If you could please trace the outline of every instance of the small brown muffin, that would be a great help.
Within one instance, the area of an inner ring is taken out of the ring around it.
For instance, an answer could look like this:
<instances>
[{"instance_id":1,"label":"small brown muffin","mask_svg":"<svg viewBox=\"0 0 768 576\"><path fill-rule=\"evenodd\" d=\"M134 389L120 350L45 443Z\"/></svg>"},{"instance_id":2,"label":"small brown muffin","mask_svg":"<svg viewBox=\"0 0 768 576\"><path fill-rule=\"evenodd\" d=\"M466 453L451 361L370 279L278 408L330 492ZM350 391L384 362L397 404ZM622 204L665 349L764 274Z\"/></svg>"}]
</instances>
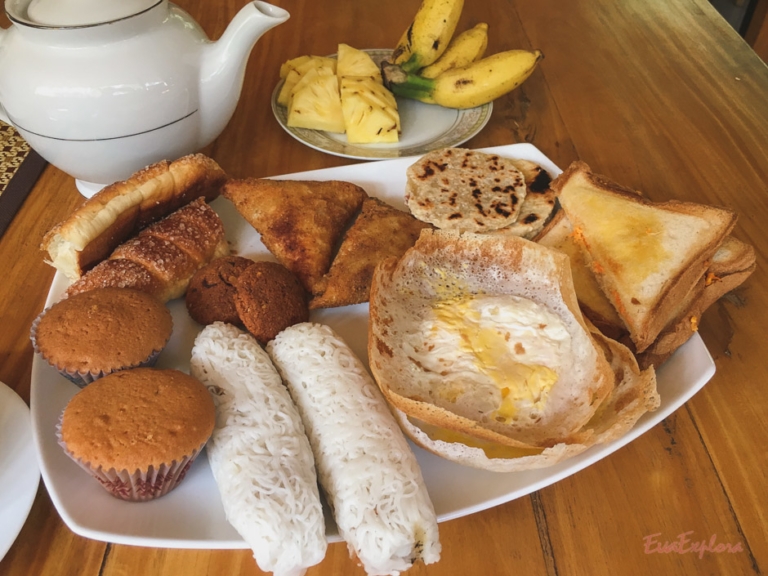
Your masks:
<instances>
[{"instance_id":1,"label":"small brown muffin","mask_svg":"<svg viewBox=\"0 0 768 576\"><path fill-rule=\"evenodd\" d=\"M66 377L81 387L111 372L132 367L152 365L169 340L172 332L172 318L170 312L162 302L150 295L136 289L107 287L95 289L72 295L56 303L41 313L32 325L31 336L34 348L50 364Z\"/></svg>"},{"instance_id":2,"label":"small brown muffin","mask_svg":"<svg viewBox=\"0 0 768 576\"><path fill-rule=\"evenodd\" d=\"M187 309L191 317L200 324L206 325L219 321L235 325L242 326L234 300L237 278L255 262L243 257L231 255L216 259L199 269L192 278L185 299Z\"/></svg>"},{"instance_id":3,"label":"small brown muffin","mask_svg":"<svg viewBox=\"0 0 768 576\"><path fill-rule=\"evenodd\" d=\"M280 264L273 262L262 261L256 262L240 275L236 285L235 304L240 318L247 330L263 345L274 338L278 333L289 326L308 320L309 316L307 294L296 276Z\"/></svg>"},{"instance_id":4,"label":"small brown muffin","mask_svg":"<svg viewBox=\"0 0 768 576\"><path fill-rule=\"evenodd\" d=\"M61 417L58 433L60 443L70 457L98 480L103 487L116 497L131 501L149 500L166 494L181 482L192 462L202 449L213 431L215 420L214 403L206 387L195 378L177 370L161 370L150 368L138 368L110 374L78 392L68 403Z\"/></svg>"}]
</instances>

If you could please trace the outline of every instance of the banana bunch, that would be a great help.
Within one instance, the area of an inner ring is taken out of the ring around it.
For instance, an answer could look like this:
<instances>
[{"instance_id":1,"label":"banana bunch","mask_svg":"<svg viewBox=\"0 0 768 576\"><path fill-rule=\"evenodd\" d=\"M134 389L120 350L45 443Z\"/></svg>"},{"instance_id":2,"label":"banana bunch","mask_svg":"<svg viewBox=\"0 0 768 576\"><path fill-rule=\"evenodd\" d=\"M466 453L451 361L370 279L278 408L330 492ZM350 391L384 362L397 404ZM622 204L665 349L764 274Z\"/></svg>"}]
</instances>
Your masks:
<instances>
[{"instance_id":1,"label":"banana bunch","mask_svg":"<svg viewBox=\"0 0 768 576\"><path fill-rule=\"evenodd\" d=\"M484 57L488 39L488 24L482 23L453 37L463 6L463 0L423 0L412 22L399 41L390 60L382 63L383 83L396 95L446 107L459 109L476 107L492 101L516 88L530 76L543 56L539 50L511 50Z\"/></svg>"}]
</instances>

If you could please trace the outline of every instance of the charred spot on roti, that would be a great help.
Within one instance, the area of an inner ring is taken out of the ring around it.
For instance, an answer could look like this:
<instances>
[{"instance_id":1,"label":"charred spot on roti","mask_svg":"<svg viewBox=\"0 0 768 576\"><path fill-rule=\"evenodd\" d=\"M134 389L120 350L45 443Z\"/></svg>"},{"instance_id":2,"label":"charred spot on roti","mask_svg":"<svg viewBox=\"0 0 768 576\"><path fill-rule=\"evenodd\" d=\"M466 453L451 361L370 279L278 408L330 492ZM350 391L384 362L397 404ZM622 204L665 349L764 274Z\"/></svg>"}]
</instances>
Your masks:
<instances>
[{"instance_id":1,"label":"charred spot on roti","mask_svg":"<svg viewBox=\"0 0 768 576\"><path fill-rule=\"evenodd\" d=\"M539 169L538 173L532 181L528 183L528 191L536 193L546 192L549 188L552 181L551 177L544 169Z\"/></svg>"},{"instance_id":2,"label":"charred spot on roti","mask_svg":"<svg viewBox=\"0 0 768 576\"><path fill-rule=\"evenodd\" d=\"M435 176L438 172L442 172L446 170L448 164L444 163L430 161L430 162L424 164L422 173L419 177L419 179L428 179Z\"/></svg>"},{"instance_id":3,"label":"charred spot on roti","mask_svg":"<svg viewBox=\"0 0 768 576\"><path fill-rule=\"evenodd\" d=\"M431 165L425 165L423 175L420 177L423 179L431 176L434 175L434 171Z\"/></svg>"},{"instance_id":4,"label":"charred spot on roti","mask_svg":"<svg viewBox=\"0 0 768 576\"><path fill-rule=\"evenodd\" d=\"M532 192L530 188L531 182L526 180L528 192L520 207L517 220L509 226L491 231L491 234L520 236L529 239L535 238L540 232L553 215L556 204L556 192L550 188L543 191ZM536 178L536 170L540 170L539 166L532 167L530 162L525 167L527 171L526 178L530 176Z\"/></svg>"}]
</instances>

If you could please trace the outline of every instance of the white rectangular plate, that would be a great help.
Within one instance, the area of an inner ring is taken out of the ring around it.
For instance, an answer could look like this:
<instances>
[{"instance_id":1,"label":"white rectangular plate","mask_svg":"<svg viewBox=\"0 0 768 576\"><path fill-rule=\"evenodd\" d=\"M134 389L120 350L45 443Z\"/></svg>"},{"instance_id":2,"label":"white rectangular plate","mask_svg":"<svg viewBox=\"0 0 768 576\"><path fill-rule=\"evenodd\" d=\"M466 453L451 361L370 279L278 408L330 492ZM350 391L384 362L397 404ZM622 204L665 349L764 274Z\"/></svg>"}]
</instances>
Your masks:
<instances>
[{"instance_id":1,"label":"white rectangular plate","mask_svg":"<svg viewBox=\"0 0 768 576\"><path fill-rule=\"evenodd\" d=\"M246 544L226 520L216 485L205 457L198 458L185 479L173 492L157 500L145 503L130 503L113 498L66 456L56 440L55 427L61 413L78 388L36 356L33 363L31 397L33 428L43 478L52 500L63 520L74 533L97 540L150 547L223 549L245 548ZM628 434L611 444L596 446L578 456L548 468L515 473L494 473L453 464L414 446L432 500L440 521L461 517L524 496L570 475L609 455L658 423L692 397L714 374L715 366L700 337L695 334L658 372L661 407L655 412L644 416ZM403 158L280 176L279 179L346 180L361 186L370 194L404 210L405 171L415 158ZM328 324L342 336L359 356L366 362L368 305L359 305L313 312L310 320ZM191 349L200 327L188 317L183 298L169 303L174 321L174 332L168 347L160 356L158 367L187 370ZM223 220L229 241L237 254L255 259L272 259L253 228L242 219L227 200L220 198L212 204ZM515 144L483 150L508 157L526 159L539 163L554 177L562 171L531 144ZM57 301L69 282L58 272L51 286L47 306ZM339 540L335 527L329 519L328 529L330 541Z\"/></svg>"}]
</instances>

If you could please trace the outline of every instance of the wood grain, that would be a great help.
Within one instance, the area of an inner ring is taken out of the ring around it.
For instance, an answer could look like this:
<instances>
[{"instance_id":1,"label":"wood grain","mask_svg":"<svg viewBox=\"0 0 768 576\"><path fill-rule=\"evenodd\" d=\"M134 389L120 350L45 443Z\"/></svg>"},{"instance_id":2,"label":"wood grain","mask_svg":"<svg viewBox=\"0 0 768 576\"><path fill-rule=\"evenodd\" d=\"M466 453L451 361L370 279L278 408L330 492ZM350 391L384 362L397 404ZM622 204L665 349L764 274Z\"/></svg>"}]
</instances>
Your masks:
<instances>
[{"instance_id":1,"label":"wood grain","mask_svg":"<svg viewBox=\"0 0 768 576\"><path fill-rule=\"evenodd\" d=\"M98 574L108 548L107 544L83 538L74 534L67 528L58 515L41 483L34 503L29 516L16 541L0 563L0 574L12 576L26 576L34 574L44 574L62 576L73 576Z\"/></svg>"},{"instance_id":2,"label":"wood grain","mask_svg":"<svg viewBox=\"0 0 768 576\"><path fill-rule=\"evenodd\" d=\"M740 215L734 235L756 246L758 269L744 285L718 302L704 316L699 330L718 367L714 378L684 408L624 448L599 463L530 496L440 525L443 557L436 566L415 566L408 574L440 575L491 574L601 575L628 574L760 574L768 570L767 456L768 368L764 352L768 319L766 276L768 198L768 68L705 0L618 2L607 0L489 0L466 3L460 27L489 22L489 52L521 47L542 49L546 58L523 87L495 101L491 123L466 145L473 148L530 141L562 168L578 158L614 180L640 190L656 201L673 198L729 206ZM286 134L275 121L268 103L282 62L299 54L333 54L339 41L361 48L392 46L408 24L420 1L375 2L371 0L275 1L291 13L291 20L264 35L249 58L241 99L225 132L205 150L234 177L276 175L353 163L311 149ZM74 535L62 522L42 485L21 535L0 564L0 575L171 576L176 574L218 576L261 574L248 550L172 550L105 544ZM0 377L28 401L32 354L28 328L43 306L53 273L38 249L42 235L81 201L71 178L49 166L0 241L0 263L5 279L0 285ZM214 39L219 37L244 0L178 0ZM646 553L646 536L669 542L690 531L689 539L743 545L736 553ZM363 574L342 544L333 544L322 564L309 570L308 576Z\"/></svg>"},{"instance_id":3,"label":"wood grain","mask_svg":"<svg viewBox=\"0 0 768 576\"><path fill-rule=\"evenodd\" d=\"M621 574L756 574L754 555L723 489L714 479L718 475L687 411L683 408L646 434L641 442L635 442L579 474L542 491L542 497L548 517L558 571L567 574L592 574L595 563L625 566ZM689 542L682 549L691 549L691 542L710 541L714 534L718 543L740 544L744 551L729 554L656 552L658 543L677 541L682 533Z\"/></svg>"},{"instance_id":4,"label":"wood grain","mask_svg":"<svg viewBox=\"0 0 768 576\"><path fill-rule=\"evenodd\" d=\"M474 535L467 534L461 520L450 521L439 525L443 552L440 563L440 574L459 576L473 573L477 566L490 563L503 573L541 574L544 570L544 558L539 555L528 555L521 551L539 549L539 542L529 499L523 499L479 513L475 517ZM225 574L233 576L252 576L264 574L257 566L249 550L229 551L197 551L163 550L112 545L101 572L102 576L124 576L126 565L131 567L131 573L141 573L159 576L174 576L178 574ZM365 571L352 560L345 545L340 542L329 546L326 556L322 563L308 570L307 576L330 574L343 574L351 576L365 576ZM432 574L438 565L430 566L416 565L407 573L415 576ZM488 546L471 548L466 545L468 539L493 543Z\"/></svg>"},{"instance_id":5,"label":"wood grain","mask_svg":"<svg viewBox=\"0 0 768 576\"><path fill-rule=\"evenodd\" d=\"M5 304L2 311L3 328L0 332L0 380L13 387L28 403L32 349L29 339L29 330L32 322L43 307L46 294L54 275L54 269L42 263L43 255L39 248L43 234L84 200L77 191L71 178L56 168L49 166L41 178L41 183L28 196L22 208L23 214L31 214L35 217L28 218L16 216L0 241L0 262L10 263L3 267L4 280L0 285L0 297ZM12 305L23 297L25 306ZM26 259L18 257L25 254Z\"/></svg>"}]
</instances>

